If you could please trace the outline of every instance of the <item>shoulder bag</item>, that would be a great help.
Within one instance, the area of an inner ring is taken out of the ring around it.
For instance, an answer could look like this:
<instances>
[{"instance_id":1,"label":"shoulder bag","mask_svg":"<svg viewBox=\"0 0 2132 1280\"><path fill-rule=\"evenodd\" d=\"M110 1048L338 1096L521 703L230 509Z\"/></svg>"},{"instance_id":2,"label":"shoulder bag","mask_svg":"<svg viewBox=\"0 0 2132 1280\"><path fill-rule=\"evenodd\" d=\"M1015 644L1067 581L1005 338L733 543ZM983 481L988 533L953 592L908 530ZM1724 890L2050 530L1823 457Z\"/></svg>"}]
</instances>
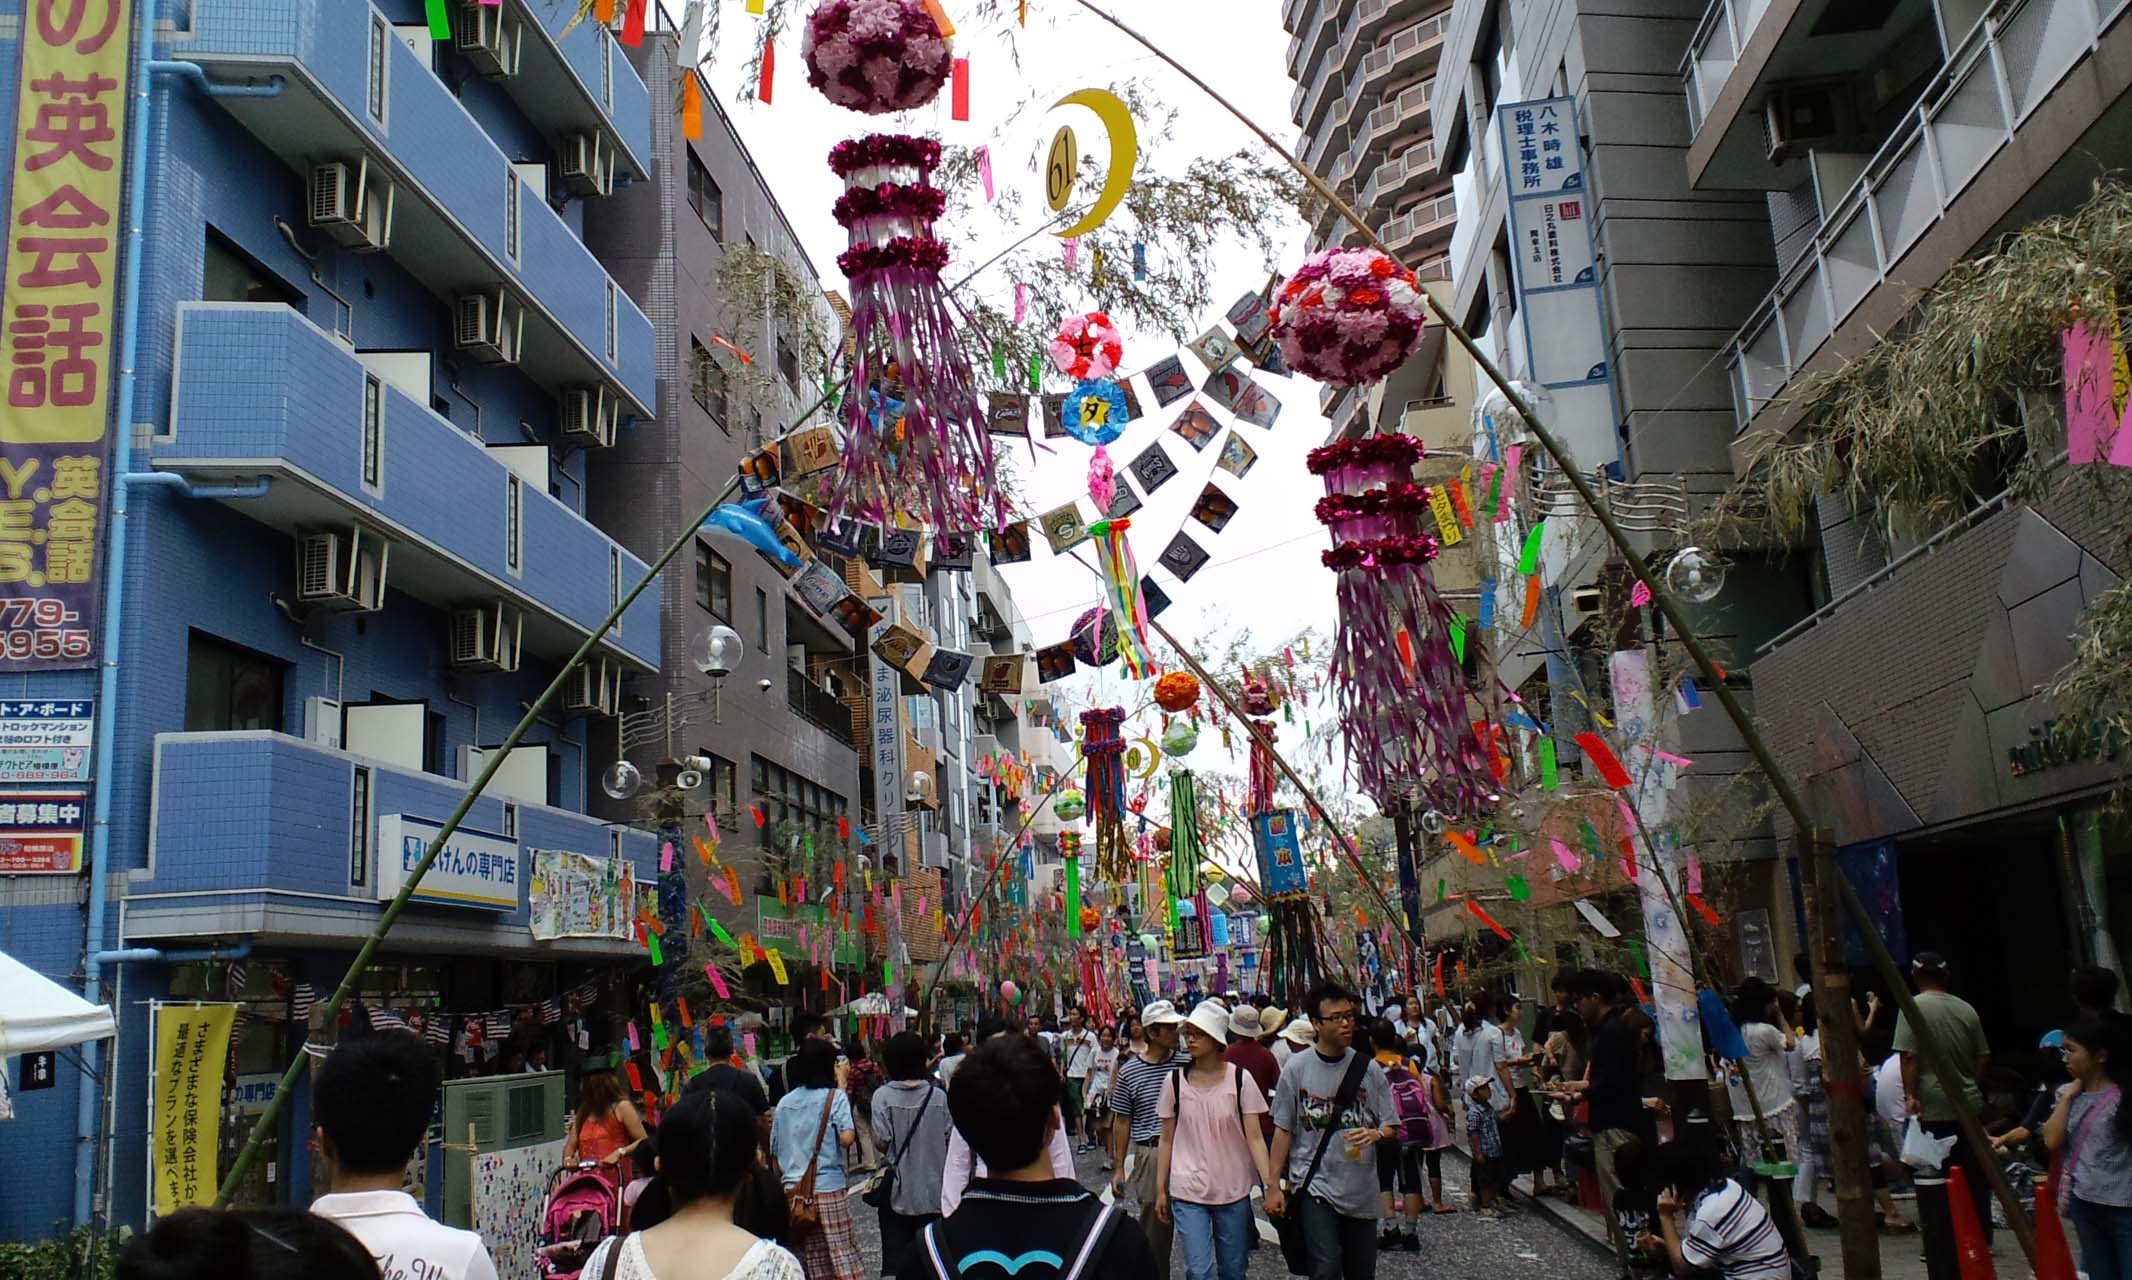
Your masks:
<instances>
[{"instance_id":1,"label":"shoulder bag","mask_svg":"<svg viewBox=\"0 0 2132 1280\"><path fill-rule=\"evenodd\" d=\"M929 1084L925 1095L912 1117L910 1130L899 1141L883 1174L861 1197L864 1203L879 1210L891 1209L898 1168L917 1132L921 1127L932 1096L939 1088Z\"/></svg>"},{"instance_id":2,"label":"shoulder bag","mask_svg":"<svg viewBox=\"0 0 2132 1280\"><path fill-rule=\"evenodd\" d=\"M1358 1096L1371 1059L1356 1050L1334 1098L1330 1115L1332 1123L1323 1133L1303 1179L1289 1191L1285 1213L1273 1219L1285 1261L1291 1274L1301 1276L1310 1274L1310 1255L1300 1210L1300 1200L1320 1169L1339 1119L1353 1106Z\"/></svg>"},{"instance_id":3,"label":"shoulder bag","mask_svg":"<svg viewBox=\"0 0 2132 1280\"><path fill-rule=\"evenodd\" d=\"M802 1179L786 1190L789 1238L798 1239L821 1228L820 1210L816 1190L820 1146L826 1134L833 1104L837 1096L836 1090L830 1089L826 1098L812 1148L812 1154Z\"/></svg>"}]
</instances>

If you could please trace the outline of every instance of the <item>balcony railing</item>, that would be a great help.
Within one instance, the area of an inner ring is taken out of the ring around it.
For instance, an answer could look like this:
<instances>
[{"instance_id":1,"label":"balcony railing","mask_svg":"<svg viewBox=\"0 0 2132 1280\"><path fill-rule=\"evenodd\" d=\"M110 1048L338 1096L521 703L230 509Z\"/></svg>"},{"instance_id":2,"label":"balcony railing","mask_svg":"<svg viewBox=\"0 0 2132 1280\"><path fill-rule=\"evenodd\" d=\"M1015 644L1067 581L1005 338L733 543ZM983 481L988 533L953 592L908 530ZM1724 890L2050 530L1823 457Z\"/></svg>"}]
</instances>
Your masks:
<instances>
[{"instance_id":1,"label":"balcony railing","mask_svg":"<svg viewBox=\"0 0 2132 1280\"><path fill-rule=\"evenodd\" d=\"M856 747L852 710L841 700L809 679L803 672L793 668L787 668L788 708L803 720L822 730L847 747Z\"/></svg>"},{"instance_id":2,"label":"balcony railing","mask_svg":"<svg viewBox=\"0 0 2132 1280\"><path fill-rule=\"evenodd\" d=\"M365 368L357 354L288 307L277 304L189 303L179 307L175 382L168 431L153 443L152 466L208 480L267 474L277 478L269 497L243 503L244 514L290 533L365 525L393 540L388 585L446 607L469 600L503 599L524 610L526 647L556 657L568 656L611 610L617 587L625 591L646 575L647 566L548 493L545 484L525 483L478 440ZM627 612L607 642L648 669L660 655L660 585L655 581Z\"/></svg>"},{"instance_id":3,"label":"balcony railing","mask_svg":"<svg viewBox=\"0 0 2132 1280\"><path fill-rule=\"evenodd\" d=\"M639 179L650 176L650 92L611 35L595 21L578 21L578 5L549 3L544 0L518 0L530 28L525 47L534 60L522 63L520 74L502 79L499 83L541 131L553 138L603 125L617 145L626 172Z\"/></svg>"},{"instance_id":4,"label":"balcony railing","mask_svg":"<svg viewBox=\"0 0 2132 1280\"><path fill-rule=\"evenodd\" d=\"M2132 1L2119 0L2099 17L2094 0L2005 0L1985 15L1853 185L1834 201L1809 246L1726 348L1738 427L1743 431L1932 227L1936 225L2047 96L2090 53L2100 35Z\"/></svg>"},{"instance_id":5,"label":"balcony railing","mask_svg":"<svg viewBox=\"0 0 2132 1280\"><path fill-rule=\"evenodd\" d=\"M1434 199L1423 202L1385 225L1382 234L1387 246L1395 253L1403 254L1413 241L1442 231L1455 223L1457 212L1456 197L1450 193Z\"/></svg>"},{"instance_id":6,"label":"balcony railing","mask_svg":"<svg viewBox=\"0 0 2132 1280\"><path fill-rule=\"evenodd\" d=\"M1381 83L1387 73L1406 66L1409 60L1434 45L1440 45L1450 15L1447 11L1416 23L1387 37L1365 55L1336 111L1335 118L1344 122L1352 118L1355 107L1372 86Z\"/></svg>"},{"instance_id":7,"label":"balcony railing","mask_svg":"<svg viewBox=\"0 0 2132 1280\"><path fill-rule=\"evenodd\" d=\"M1411 178L1433 174L1436 162L1436 149L1432 140L1425 140L1378 166L1360 193L1360 207L1367 211L1383 195L1396 191Z\"/></svg>"},{"instance_id":8,"label":"balcony railing","mask_svg":"<svg viewBox=\"0 0 2132 1280\"><path fill-rule=\"evenodd\" d=\"M1690 114L1691 134L1700 130L1711 103L1737 64L1739 53L1769 8L1770 0L1713 0L1692 38L1680 68Z\"/></svg>"}]
</instances>

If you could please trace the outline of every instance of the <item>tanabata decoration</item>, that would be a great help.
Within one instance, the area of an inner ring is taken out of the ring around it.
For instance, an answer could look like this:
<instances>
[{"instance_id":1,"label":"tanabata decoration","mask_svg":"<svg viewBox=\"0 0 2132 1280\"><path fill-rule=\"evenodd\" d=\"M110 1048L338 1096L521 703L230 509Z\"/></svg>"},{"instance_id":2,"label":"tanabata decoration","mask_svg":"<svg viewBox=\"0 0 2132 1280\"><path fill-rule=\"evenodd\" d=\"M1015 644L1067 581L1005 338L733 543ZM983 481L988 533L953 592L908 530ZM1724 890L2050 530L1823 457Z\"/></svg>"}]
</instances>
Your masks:
<instances>
[{"instance_id":1,"label":"tanabata decoration","mask_svg":"<svg viewBox=\"0 0 2132 1280\"><path fill-rule=\"evenodd\" d=\"M1132 415L1122 384L1108 378L1082 380L1067 399L1062 423L1070 435L1081 442L1101 447L1122 435ZM1109 503L1098 503L1107 509Z\"/></svg>"},{"instance_id":2,"label":"tanabata decoration","mask_svg":"<svg viewBox=\"0 0 2132 1280\"><path fill-rule=\"evenodd\" d=\"M1122 338L1107 313L1092 312L1067 321L1047 349L1054 367L1061 373L1078 381L1107 379L1116 373L1122 361Z\"/></svg>"},{"instance_id":3,"label":"tanabata decoration","mask_svg":"<svg viewBox=\"0 0 2132 1280\"><path fill-rule=\"evenodd\" d=\"M1319 949L1308 884L1293 811L1282 809L1252 815L1252 831L1259 862L1261 894L1267 908L1266 989L1291 1006L1317 981Z\"/></svg>"},{"instance_id":4,"label":"tanabata decoration","mask_svg":"<svg viewBox=\"0 0 2132 1280\"><path fill-rule=\"evenodd\" d=\"M1004 493L993 484L993 457L986 415L960 335L968 317L939 280L949 249L931 233L946 196L928 180L940 161L941 145L932 139L876 134L837 145L829 165L847 184L834 212L849 235L850 248L838 259L851 285L848 381L842 403L846 444L829 489L826 514L831 523L848 513L886 524L905 514L933 528L961 531L1003 528L1009 519ZM875 407L889 398L902 401L893 418Z\"/></svg>"},{"instance_id":5,"label":"tanabata decoration","mask_svg":"<svg viewBox=\"0 0 2132 1280\"><path fill-rule=\"evenodd\" d=\"M1198 958L1209 953L1204 923L1208 915L1200 866L1204 851L1201 837L1194 775L1188 770L1175 770L1170 775L1171 849L1165 873L1169 902L1173 957L1180 959Z\"/></svg>"},{"instance_id":6,"label":"tanabata decoration","mask_svg":"<svg viewBox=\"0 0 2132 1280\"><path fill-rule=\"evenodd\" d=\"M1089 813L1095 829L1096 869L1101 880L1122 885L1131 875L1130 847L1123 825L1126 806L1122 727L1125 714L1122 707L1092 709L1080 715L1083 732L1083 752L1088 763Z\"/></svg>"},{"instance_id":7,"label":"tanabata decoration","mask_svg":"<svg viewBox=\"0 0 2132 1280\"><path fill-rule=\"evenodd\" d=\"M726 532L742 539L784 568L797 570L801 564L800 558L783 544L766 515L772 499L764 497L737 504L724 504L715 509L703 523L702 530Z\"/></svg>"},{"instance_id":8,"label":"tanabata decoration","mask_svg":"<svg viewBox=\"0 0 2132 1280\"><path fill-rule=\"evenodd\" d=\"M1148 618L1140 587L1141 575L1126 536L1132 520L1123 517L1090 525L1109 608L1104 617L1104 640L1115 634L1115 648L1128 678L1138 679L1153 674L1153 660L1149 651ZM1107 470L1108 460L1098 456Z\"/></svg>"},{"instance_id":9,"label":"tanabata decoration","mask_svg":"<svg viewBox=\"0 0 2132 1280\"><path fill-rule=\"evenodd\" d=\"M1081 791L1069 788L1058 794L1053 803L1054 811L1060 820L1069 823L1076 822L1087 812L1088 806L1086 799Z\"/></svg>"},{"instance_id":10,"label":"tanabata decoration","mask_svg":"<svg viewBox=\"0 0 2132 1280\"><path fill-rule=\"evenodd\" d=\"M1190 720L1181 718L1172 721L1163 732L1159 743L1165 755L1174 758L1189 754L1196 746L1199 735L1198 726Z\"/></svg>"},{"instance_id":11,"label":"tanabata decoration","mask_svg":"<svg viewBox=\"0 0 2132 1280\"><path fill-rule=\"evenodd\" d=\"M1289 369L1329 384L1346 386L1378 381L1400 366L1418 346L1426 318L1426 301L1412 271L1372 248L1326 250L1307 259L1275 296L1273 331Z\"/></svg>"},{"instance_id":12,"label":"tanabata decoration","mask_svg":"<svg viewBox=\"0 0 2132 1280\"><path fill-rule=\"evenodd\" d=\"M1076 620L1069 631L1070 647L1075 658L1091 667L1102 667L1117 659L1120 652L1120 636L1115 616L1107 609L1100 607L1083 612Z\"/></svg>"},{"instance_id":13,"label":"tanabata decoration","mask_svg":"<svg viewBox=\"0 0 2132 1280\"><path fill-rule=\"evenodd\" d=\"M1361 790L1387 807L1412 790L1425 807L1455 814L1484 810L1493 784L1488 762L1464 723L1465 680L1452 651L1453 618L1428 571L1439 544L1421 531L1430 509L1430 491L1408 479L1423 447L1414 437L1393 435L1341 442L1311 451L1307 465L1327 486L1316 513L1331 532L1334 545L1321 559L1339 574L1337 594L1342 610L1333 663L1336 697L1352 769Z\"/></svg>"},{"instance_id":14,"label":"tanabata decoration","mask_svg":"<svg viewBox=\"0 0 2132 1280\"><path fill-rule=\"evenodd\" d=\"M1201 694L1201 687L1195 675L1186 671L1175 671L1164 674L1156 681L1153 692L1154 700L1165 712L1182 713L1196 704Z\"/></svg>"},{"instance_id":15,"label":"tanabata decoration","mask_svg":"<svg viewBox=\"0 0 2132 1280\"><path fill-rule=\"evenodd\" d=\"M826 0L808 17L801 39L809 84L837 105L868 114L895 113L921 107L936 97L951 75L954 61L952 47L923 0Z\"/></svg>"},{"instance_id":16,"label":"tanabata decoration","mask_svg":"<svg viewBox=\"0 0 2132 1280\"><path fill-rule=\"evenodd\" d=\"M1132 415L1123 388L1112 378L1122 360L1122 339L1107 314L1090 313L1069 320L1046 350L1056 370L1078 380L1075 390L1066 397L1059 420L1070 437L1097 447L1090 468L1089 491L1100 511L1110 510L1114 470L1105 446L1120 437Z\"/></svg>"}]
</instances>

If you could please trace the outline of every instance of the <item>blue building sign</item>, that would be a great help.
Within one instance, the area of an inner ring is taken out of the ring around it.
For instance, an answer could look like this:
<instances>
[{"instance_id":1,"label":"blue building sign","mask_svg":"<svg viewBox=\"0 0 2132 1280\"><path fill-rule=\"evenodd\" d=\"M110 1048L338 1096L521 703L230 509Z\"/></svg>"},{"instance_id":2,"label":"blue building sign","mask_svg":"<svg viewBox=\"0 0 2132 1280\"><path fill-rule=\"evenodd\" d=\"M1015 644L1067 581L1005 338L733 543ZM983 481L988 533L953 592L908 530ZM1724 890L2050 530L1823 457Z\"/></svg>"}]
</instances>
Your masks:
<instances>
[{"instance_id":1,"label":"blue building sign","mask_svg":"<svg viewBox=\"0 0 2132 1280\"><path fill-rule=\"evenodd\" d=\"M503 910L515 910L520 900L520 852L518 842L461 829L454 832L411 898L412 902ZM384 855L378 890L381 902L395 897L441 829L441 825L399 814L379 817L379 846Z\"/></svg>"}]
</instances>

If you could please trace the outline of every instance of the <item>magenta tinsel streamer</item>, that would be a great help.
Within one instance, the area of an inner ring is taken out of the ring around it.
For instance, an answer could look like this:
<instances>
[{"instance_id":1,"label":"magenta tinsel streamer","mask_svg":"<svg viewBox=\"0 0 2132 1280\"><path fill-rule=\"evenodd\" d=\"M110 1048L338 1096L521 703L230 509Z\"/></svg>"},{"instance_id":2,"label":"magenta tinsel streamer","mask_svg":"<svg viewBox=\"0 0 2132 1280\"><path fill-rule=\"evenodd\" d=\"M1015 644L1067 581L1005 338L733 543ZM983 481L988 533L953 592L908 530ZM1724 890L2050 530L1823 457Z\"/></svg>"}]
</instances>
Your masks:
<instances>
[{"instance_id":1,"label":"magenta tinsel streamer","mask_svg":"<svg viewBox=\"0 0 2132 1280\"><path fill-rule=\"evenodd\" d=\"M959 336L969 319L939 280L947 249L930 234L938 193L927 181L939 157L937 142L877 135L839 145L831 165L846 181L846 194L836 209L852 246L840 259L851 285L851 368L842 406L845 441L840 465L826 495L830 520L847 515L884 523L904 514L936 529L961 531L1004 527L1008 517L1004 495L993 483L993 454L972 368ZM899 433L896 414L882 410L881 400L901 400Z\"/></svg>"},{"instance_id":2,"label":"magenta tinsel streamer","mask_svg":"<svg viewBox=\"0 0 2132 1280\"><path fill-rule=\"evenodd\" d=\"M1494 787L1489 768L1465 723L1465 680L1450 650L1451 612L1438 593L1426 561L1433 557L1433 541L1421 533L1421 509L1409 484L1411 458L1359 441L1361 447L1313 454L1312 469L1324 477L1329 501L1323 504L1336 549L1325 556L1341 570L1337 591L1341 614L1333 671L1351 770L1362 790L1387 807L1410 793L1427 807L1454 814L1482 812ZM1417 670L1408 670L1397 639L1403 631L1409 638Z\"/></svg>"}]
</instances>

